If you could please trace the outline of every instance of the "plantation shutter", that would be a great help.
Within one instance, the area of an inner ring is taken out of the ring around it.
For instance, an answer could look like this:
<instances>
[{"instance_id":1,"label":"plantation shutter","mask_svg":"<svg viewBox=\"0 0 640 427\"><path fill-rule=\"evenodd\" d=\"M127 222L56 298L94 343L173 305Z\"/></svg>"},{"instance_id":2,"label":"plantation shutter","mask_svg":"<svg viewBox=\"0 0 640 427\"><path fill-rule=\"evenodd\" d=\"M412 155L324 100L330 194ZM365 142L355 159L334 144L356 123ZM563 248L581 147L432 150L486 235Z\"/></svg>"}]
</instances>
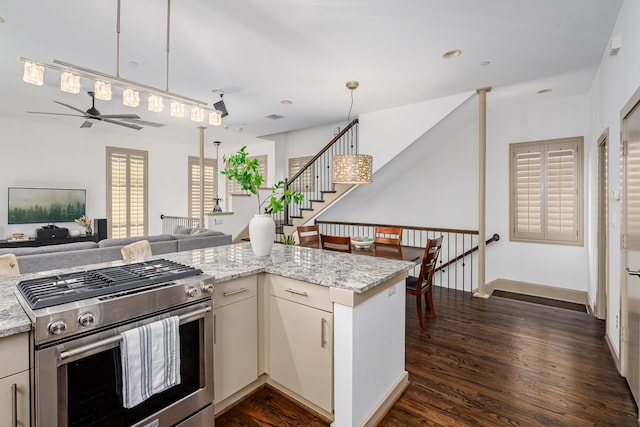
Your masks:
<instances>
[{"instance_id":1,"label":"plantation shutter","mask_svg":"<svg viewBox=\"0 0 640 427\"><path fill-rule=\"evenodd\" d=\"M510 178L511 198L510 205L511 239L516 240L555 243L582 244L582 156L581 149L583 142L582 137L530 143L510 144Z\"/></svg>"},{"instance_id":2,"label":"plantation shutter","mask_svg":"<svg viewBox=\"0 0 640 427\"><path fill-rule=\"evenodd\" d=\"M201 192L200 183L200 161L199 157L189 156L188 160L189 170L189 205L188 210L190 218L199 218L200 214L200 196ZM213 212L214 203L214 199L216 195L217 177L217 167L215 159L204 158L204 214Z\"/></svg>"},{"instance_id":3,"label":"plantation shutter","mask_svg":"<svg viewBox=\"0 0 640 427\"><path fill-rule=\"evenodd\" d=\"M625 148L626 154L625 159L625 169L626 181L625 196L624 200L625 204L625 225L626 249L640 249L640 141L636 138L635 140L631 139L625 143Z\"/></svg>"},{"instance_id":4,"label":"plantation shutter","mask_svg":"<svg viewBox=\"0 0 640 427\"><path fill-rule=\"evenodd\" d=\"M311 192L315 191L315 177L314 166L310 165L297 180L300 183L295 186L302 192ZM304 156L306 157L289 158L289 179L292 179L314 156Z\"/></svg>"},{"instance_id":5,"label":"plantation shutter","mask_svg":"<svg viewBox=\"0 0 640 427\"><path fill-rule=\"evenodd\" d=\"M147 202L148 198L147 171L148 153L144 151L107 147L107 213L110 237L114 238L134 236L144 236L148 234L147 225Z\"/></svg>"}]
</instances>

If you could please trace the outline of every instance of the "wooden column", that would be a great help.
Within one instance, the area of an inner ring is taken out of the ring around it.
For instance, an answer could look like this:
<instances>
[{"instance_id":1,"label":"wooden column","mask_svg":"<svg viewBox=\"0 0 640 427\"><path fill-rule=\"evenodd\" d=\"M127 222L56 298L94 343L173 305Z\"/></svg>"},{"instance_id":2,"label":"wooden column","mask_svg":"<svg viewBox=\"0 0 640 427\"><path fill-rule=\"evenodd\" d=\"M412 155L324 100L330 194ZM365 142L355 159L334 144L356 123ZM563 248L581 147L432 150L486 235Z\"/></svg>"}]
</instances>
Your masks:
<instances>
[{"instance_id":1,"label":"wooden column","mask_svg":"<svg viewBox=\"0 0 640 427\"><path fill-rule=\"evenodd\" d=\"M200 142L199 140L200 148L199 164L200 174L200 184L199 220L201 228L205 228L206 225L204 219L204 162L204 133L206 127L198 127L200 135Z\"/></svg>"},{"instance_id":2,"label":"wooden column","mask_svg":"<svg viewBox=\"0 0 640 427\"><path fill-rule=\"evenodd\" d=\"M479 232L478 237L478 288L474 296L476 297L487 298L490 296L486 293L485 286L485 272L486 226L485 222L486 216L486 94L491 90L491 86L477 89L479 97L479 179L479 194L478 205L479 221L478 228Z\"/></svg>"}]
</instances>

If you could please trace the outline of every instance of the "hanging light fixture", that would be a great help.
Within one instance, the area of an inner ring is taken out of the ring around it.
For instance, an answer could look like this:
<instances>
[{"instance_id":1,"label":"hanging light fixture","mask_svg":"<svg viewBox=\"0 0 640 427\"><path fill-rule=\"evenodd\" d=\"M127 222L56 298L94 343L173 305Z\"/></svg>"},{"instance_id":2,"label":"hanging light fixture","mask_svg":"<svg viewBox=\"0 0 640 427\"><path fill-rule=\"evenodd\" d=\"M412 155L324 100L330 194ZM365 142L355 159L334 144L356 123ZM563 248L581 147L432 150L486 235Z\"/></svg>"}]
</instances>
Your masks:
<instances>
[{"instance_id":1,"label":"hanging light fixture","mask_svg":"<svg viewBox=\"0 0 640 427\"><path fill-rule=\"evenodd\" d=\"M191 109L191 120L197 122L203 122L204 120L204 110L202 107L198 106L192 106Z\"/></svg>"},{"instance_id":2,"label":"hanging light fixture","mask_svg":"<svg viewBox=\"0 0 640 427\"><path fill-rule=\"evenodd\" d=\"M38 85L43 85L44 73L44 67L41 65L31 61L25 61L24 66L23 81L31 84Z\"/></svg>"},{"instance_id":3,"label":"hanging light fixture","mask_svg":"<svg viewBox=\"0 0 640 427\"><path fill-rule=\"evenodd\" d=\"M138 107L140 103L140 100L139 91L129 88L123 90L123 105L133 107Z\"/></svg>"},{"instance_id":4,"label":"hanging light fixture","mask_svg":"<svg viewBox=\"0 0 640 427\"><path fill-rule=\"evenodd\" d=\"M171 116L178 117L184 117L185 111L185 104L175 100L172 100L170 106L170 112Z\"/></svg>"},{"instance_id":5,"label":"hanging light fixture","mask_svg":"<svg viewBox=\"0 0 640 427\"><path fill-rule=\"evenodd\" d=\"M95 81L95 98L98 99L107 101L110 100L112 96L111 83L100 80Z\"/></svg>"},{"instance_id":6,"label":"hanging light fixture","mask_svg":"<svg viewBox=\"0 0 640 427\"><path fill-rule=\"evenodd\" d=\"M222 212L222 207L221 209L220 203L223 199L219 197L218 192L218 181L216 178L216 197L214 198L215 204L214 209L213 207L213 212L216 213ZM221 143L221 141L214 141L213 143L216 148L216 170L218 169L219 149L219 147Z\"/></svg>"},{"instance_id":7,"label":"hanging light fixture","mask_svg":"<svg viewBox=\"0 0 640 427\"><path fill-rule=\"evenodd\" d=\"M371 155L361 154L353 154L335 155L332 160L333 182L343 184L363 184L372 182L372 169L373 159ZM348 81L345 86L351 91L351 103L348 115L348 124L350 121L350 116L353 105L353 92L360 84L356 81ZM357 150L357 142L356 144L356 152Z\"/></svg>"},{"instance_id":8,"label":"hanging light fixture","mask_svg":"<svg viewBox=\"0 0 640 427\"><path fill-rule=\"evenodd\" d=\"M61 85L61 90L66 92L73 93L79 93L80 89L80 76L69 72L64 72L61 74L60 87Z\"/></svg>"},{"instance_id":9,"label":"hanging light fixture","mask_svg":"<svg viewBox=\"0 0 640 427\"><path fill-rule=\"evenodd\" d=\"M215 126L221 126L222 124L222 114L220 111L214 110L209 113L209 124Z\"/></svg>"},{"instance_id":10,"label":"hanging light fixture","mask_svg":"<svg viewBox=\"0 0 640 427\"><path fill-rule=\"evenodd\" d=\"M162 112L163 110L163 98L159 96L151 94L148 97L148 110L154 112Z\"/></svg>"}]
</instances>

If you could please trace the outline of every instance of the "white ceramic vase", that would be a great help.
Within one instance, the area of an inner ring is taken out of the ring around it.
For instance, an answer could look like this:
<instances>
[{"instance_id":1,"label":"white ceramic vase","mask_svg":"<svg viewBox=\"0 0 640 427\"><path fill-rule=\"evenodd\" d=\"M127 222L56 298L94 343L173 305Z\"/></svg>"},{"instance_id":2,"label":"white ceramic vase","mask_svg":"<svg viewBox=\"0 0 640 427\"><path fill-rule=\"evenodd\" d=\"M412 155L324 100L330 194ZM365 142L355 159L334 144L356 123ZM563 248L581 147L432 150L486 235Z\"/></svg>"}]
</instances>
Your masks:
<instances>
[{"instance_id":1,"label":"white ceramic vase","mask_svg":"<svg viewBox=\"0 0 640 427\"><path fill-rule=\"evenodd\" d=\"M269 255L275 240L275 224L270 214L257 214L250 220L249 227L249 234L251 246L253 251L256 256L260 257Z\"/></svg>"}]
</instances>

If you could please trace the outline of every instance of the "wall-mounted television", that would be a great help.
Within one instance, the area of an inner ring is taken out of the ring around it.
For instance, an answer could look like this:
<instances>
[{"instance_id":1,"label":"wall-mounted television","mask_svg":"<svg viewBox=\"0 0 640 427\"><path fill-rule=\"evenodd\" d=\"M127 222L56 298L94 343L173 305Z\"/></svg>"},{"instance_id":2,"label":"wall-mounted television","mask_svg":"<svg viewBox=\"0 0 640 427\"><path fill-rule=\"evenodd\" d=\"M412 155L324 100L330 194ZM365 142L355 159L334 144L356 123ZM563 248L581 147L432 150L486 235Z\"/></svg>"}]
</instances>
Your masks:
<instances>
[{"instance_id":1,"label":"wall-mounted television","mask_svg":"<svg viewBox=\"0 0 640 427\"><path fill-rule=\"evenodd\" d=\"M8 187L8 224L71 222L85 214L86 202L86 189L32 188Z\"/></svg>"}]
</instances>

